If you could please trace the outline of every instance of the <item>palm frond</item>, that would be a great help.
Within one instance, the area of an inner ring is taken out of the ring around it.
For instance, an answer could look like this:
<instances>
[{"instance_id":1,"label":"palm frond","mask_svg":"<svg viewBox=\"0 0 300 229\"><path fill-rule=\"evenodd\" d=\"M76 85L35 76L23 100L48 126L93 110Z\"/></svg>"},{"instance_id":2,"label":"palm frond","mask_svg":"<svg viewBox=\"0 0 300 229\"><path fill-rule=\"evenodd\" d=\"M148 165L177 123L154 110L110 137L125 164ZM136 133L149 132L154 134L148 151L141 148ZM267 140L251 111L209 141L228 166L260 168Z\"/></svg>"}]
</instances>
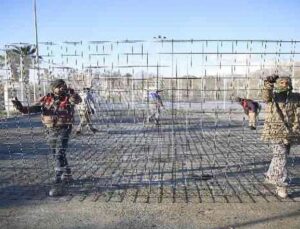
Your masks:
<instances>
[{"instance_id":1,"label":"palm frond","mask_svg":"<svg viewBox=\"0 0 300 229\"><path fill-rule=\"evenodd\" d=\"M16 54L21 55L21 51L20 47L16 46L13 46L13 49L12 47L11 52Z\"/></svg>"},{"instance_id":2,"label":"palm frond","mask_svg":"<svg viewBox=\"0 0 300 229\"><path fill-rule=\"evenodd\" d=\"M32 48L31 46L31 49L28 53L28 55L32 55L33 54L36 52L36 48Z\"/></svg>"}]
</instances>

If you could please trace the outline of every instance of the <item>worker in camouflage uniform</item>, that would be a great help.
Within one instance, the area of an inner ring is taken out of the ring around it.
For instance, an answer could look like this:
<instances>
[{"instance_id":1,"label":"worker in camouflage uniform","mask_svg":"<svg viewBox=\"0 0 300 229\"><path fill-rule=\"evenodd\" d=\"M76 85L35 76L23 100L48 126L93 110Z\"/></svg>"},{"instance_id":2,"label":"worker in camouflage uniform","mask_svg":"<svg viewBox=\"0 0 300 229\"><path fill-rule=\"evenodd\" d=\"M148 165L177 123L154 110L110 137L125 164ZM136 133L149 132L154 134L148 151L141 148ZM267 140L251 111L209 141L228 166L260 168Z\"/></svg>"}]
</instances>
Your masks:
<instances>
[{"instance_id":1,"label":"worker in camouflage uniform","mask_svg":"<svg viewBox=\"0 0 300 229\"><path fill-rule=\"evenodd\" d=\"M76 133L77 135L81 133L83 127L86 126L94 133L96 133L98 130L92 126L92 117L91 117L95 112L95 101L90 91L90 88L84 88L82 92L79 94L82 99L82 102L77 106L79 113L80 118L80 122L76 130Z\"/></svg>"},{"instance_id":2,"label":"worker in camouflage uniform","mask_svg":"<svg viewBox=\"0 0 300 229\"><path fill-rule=\"evenodd\" d=\"M22 113L26 114L35 113L41 113L41 118L46 130L47 140L49 144L55 160L55 177L54 184L49 193L50 196L58 196L63 194L63 184L72 180L71 171L66 156L66 152L68 145L69 136L71 132L74 118L74 106L82 101L81 100L80 96L74 92L74 90L68 88L64 80L58 79L51 83L52 92L41 98L37 104L27 107L22 105L20 101L16 98L12 102L15 108Z\"/></svg>"},{"instance_id":3,"label":"worker in camouflage uniform","mask_svg":"<svg viewBox=\"0 0 300 229\"><path fill-rule=\"evenodd\" d=\"M290 151L290 146L299 142L300 138L300 93L292 93L292 85L290 77L280 77L277 75L268 76L264 83L263 94L263 99L267 104L265 122L262 137L264 141L271 143L271 147L273 152L273 157L268 169L265 182L275 185L278 196L286 198L288 194L287 190L288 182L287 161L287 157Z\"/></svg>"},{"instance_id":4,"label":"worker in camouflage uniform","mask_svg":"<svg viewBox=\"0 0 300 229\"><path fill-rule=\"evenodd\" d=\"M244 113L248 116L249 120L249 127L251 130L255 130L256 128L257 121L259 112L260 112L261 108L260 104L257 102L250 99L247 99L238 97L237 96L236 101L241 104L244 110Z\"/></svg>"},{"instance_id":5,"label":"worker in camouflage uniform","mask_svg":"<svg viewBox=\"0 0 300 229\"><path fill-rule=\"evenodd\" d=\"M163 103L160 95L158 94L162 91L161 90L157 90L154 92L150 92L149 95L149 109L148 122L152 122L154 121L156 125L159 125L161 110L163 106Z\"/></svg>"}]
</instances>

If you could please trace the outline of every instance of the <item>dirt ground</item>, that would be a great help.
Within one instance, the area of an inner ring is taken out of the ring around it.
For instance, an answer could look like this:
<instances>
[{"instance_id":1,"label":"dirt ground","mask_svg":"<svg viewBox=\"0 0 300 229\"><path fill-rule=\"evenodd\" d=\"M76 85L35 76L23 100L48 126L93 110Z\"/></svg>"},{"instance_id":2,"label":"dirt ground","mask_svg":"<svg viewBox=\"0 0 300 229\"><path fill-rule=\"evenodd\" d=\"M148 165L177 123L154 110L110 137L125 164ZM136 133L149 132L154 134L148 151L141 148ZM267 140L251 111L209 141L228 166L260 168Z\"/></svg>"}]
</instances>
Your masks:
<instances>
[{"instance_id":1,"label":"dirt ground","mask_svg":"<svg viewBox=\"0 0 300 229\"><path fill-rule=\"evenodd\" d=\"M126 228L130 229L139 228L274 228L300 228L300 202L282 202L268 203L264 202L256 203L177 203L134 203L127 201L120 203L97 201L97 202L73 200L74 201L60 201L40 202L33 203L22 206L9 206L0 210L0 228L68 228Z\"/></svg>"}]
</instances>

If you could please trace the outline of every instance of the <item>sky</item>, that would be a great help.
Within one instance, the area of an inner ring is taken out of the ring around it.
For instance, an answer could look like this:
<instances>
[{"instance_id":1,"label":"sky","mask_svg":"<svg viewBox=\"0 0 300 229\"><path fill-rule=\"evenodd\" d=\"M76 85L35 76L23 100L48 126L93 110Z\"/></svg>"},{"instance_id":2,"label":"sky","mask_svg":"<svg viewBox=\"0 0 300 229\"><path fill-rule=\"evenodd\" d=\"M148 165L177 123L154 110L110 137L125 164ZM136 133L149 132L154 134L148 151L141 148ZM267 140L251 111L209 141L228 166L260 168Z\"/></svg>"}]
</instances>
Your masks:
<instances>
[{"instance_id":1,"label":"sky","mask_svg":"<svg viewBox=\"0 0 300 229\"><path fill-rule=\"evenodd\" d=\"M299 18L300 12L300 0L294 0L181 0L83 0L36 0L37 4L38 29L39 41L52 41L56 42L68 40L72 41L113 40L136 39L151 40L155 36L161 35L171 39L257 39L300 40ZM33 4L33 0L0 0L0 7L0 45L15 42L35 43Z\"/></svg>"}]
</instances>

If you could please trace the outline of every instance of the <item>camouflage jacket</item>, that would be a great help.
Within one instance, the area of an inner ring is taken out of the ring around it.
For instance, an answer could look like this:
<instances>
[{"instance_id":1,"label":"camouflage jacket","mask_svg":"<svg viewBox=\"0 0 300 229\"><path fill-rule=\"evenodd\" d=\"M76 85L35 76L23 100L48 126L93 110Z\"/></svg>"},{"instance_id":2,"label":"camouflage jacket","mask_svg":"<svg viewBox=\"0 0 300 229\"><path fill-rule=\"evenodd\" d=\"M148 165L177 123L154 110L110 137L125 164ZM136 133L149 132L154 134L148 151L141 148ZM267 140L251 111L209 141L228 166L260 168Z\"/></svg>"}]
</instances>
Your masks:
<instances>
[{"instance_id":1,"label":"camouflage jacket","mask_svg":"<svg viewBox=\"0 0 300 229\"><path fill-rule=\"evenodd\" d=\"M287 95L283 96L278 93L273 93L274 85L265 80L264 87L262 93L263 101L267 104L265 112L265 121L262 136L262 140L268 142L282 144L296 143L300 143L300 94L291 92ZM278 111L275 101L276 101L279 107L282 112ZM280 114L282 114L282 118Z\"/></svg>"},{"instance_id":2,"label":"camouflage jacket","mask_svg":"<svg viewBox=\"0 0 300 229\"><path fill-rule=\"evenodd\" d=\"M41 98L38 103L32 106L22 108L22 113L41 113L42 123L47 127L56 127L68 125L73 123L74 119L74 106L82 101L79 95L75 93L61 96L58 97L51 93Z\"/></svg>"}]
</instances>

